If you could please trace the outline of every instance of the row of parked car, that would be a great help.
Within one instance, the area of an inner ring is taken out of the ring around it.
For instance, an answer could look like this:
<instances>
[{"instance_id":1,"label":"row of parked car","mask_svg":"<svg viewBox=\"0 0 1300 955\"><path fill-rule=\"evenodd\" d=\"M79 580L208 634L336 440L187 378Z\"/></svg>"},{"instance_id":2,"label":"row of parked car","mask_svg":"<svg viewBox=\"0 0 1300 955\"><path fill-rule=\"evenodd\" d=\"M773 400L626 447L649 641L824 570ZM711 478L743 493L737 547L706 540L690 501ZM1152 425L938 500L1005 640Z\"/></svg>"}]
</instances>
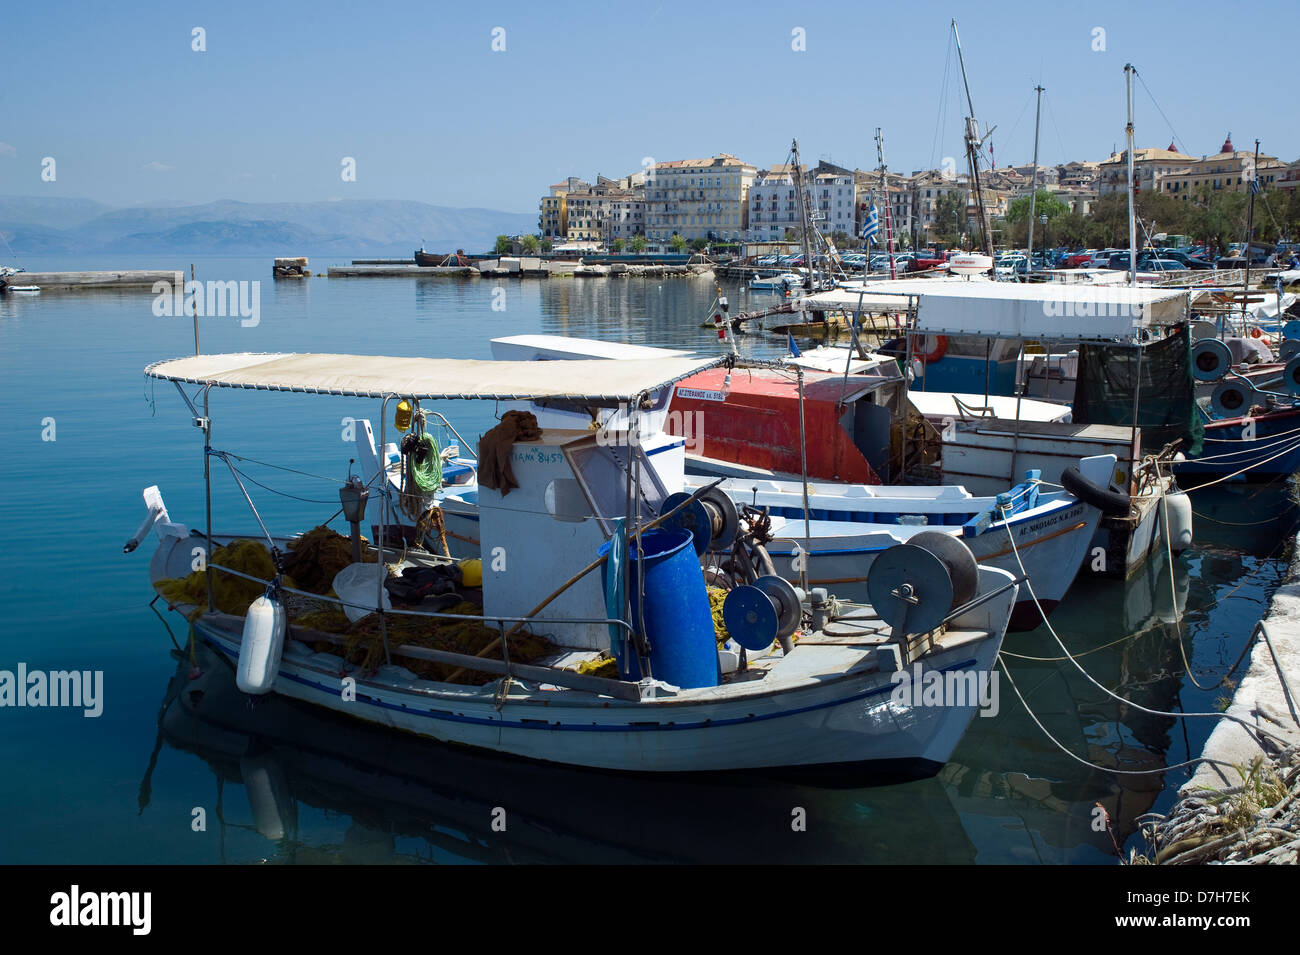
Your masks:
<instances>
[{"instance_id":1,"label":"row of parked car","mask_svg":"<svg viewBox=\"0 0 1300 955\"><path fill-rule=\"evenodd\" d=\"M1117 248L1077 250L1057 248L1035 251L1031 263L1024 251L1000 251L995 258L995 267L1000 271L1023 273L1048 269L1102 269L1125 270L1129 269L1129 251ZM1231 246L1227 255L1211 258L1210 250L1200 245L1189 248L1148 247L1137 251L1137 270L1147 272L1199 270L1242 267L1245 263L1244 247ZM897 272L921 271L942 266L953 252L924 249L914 252L898 252L893 256ZM888 253L845 252L839 257L845 267L854 271L884 272L889 270ZM796 269L804 266L804 254L797 253L789 255L766 254L753 261L755 266L777 269ZM1291 255L1290 247L1273 250L1251 243L1251 265L1271 266ZM817 255L818 268L829 268L826 255Z\"/></svg>"}]
</instances>

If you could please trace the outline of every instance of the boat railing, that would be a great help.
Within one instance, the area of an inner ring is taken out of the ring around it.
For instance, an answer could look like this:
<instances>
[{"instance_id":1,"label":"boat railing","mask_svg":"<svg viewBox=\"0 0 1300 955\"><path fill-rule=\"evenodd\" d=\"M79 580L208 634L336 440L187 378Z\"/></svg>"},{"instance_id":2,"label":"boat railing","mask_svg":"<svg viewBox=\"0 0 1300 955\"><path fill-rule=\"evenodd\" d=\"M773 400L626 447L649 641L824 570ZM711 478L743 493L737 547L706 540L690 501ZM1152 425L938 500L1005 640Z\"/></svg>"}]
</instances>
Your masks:
<instances>
[{"instance_id":1,"label":"boat railing","mask_svg":"<svg viewBox=\"0 0 1300 955\"><path fill-rule=\"evenodd\" d=\"M477 621L487 624L496 622L502 630L504 623L523 624L544 620L548 624L614 625L632 632L632 628L627 621L615 618L544 618L538 615L520 617L514 616L462 614L394 608L377 609L368 605L350 602L338 598L297 589L214 563L208 563L211 568L243 579L270 587L274 585L277 590L320 601L383 614L396 614L453 620L460 622Z\"/></svg>"}]
</instances>

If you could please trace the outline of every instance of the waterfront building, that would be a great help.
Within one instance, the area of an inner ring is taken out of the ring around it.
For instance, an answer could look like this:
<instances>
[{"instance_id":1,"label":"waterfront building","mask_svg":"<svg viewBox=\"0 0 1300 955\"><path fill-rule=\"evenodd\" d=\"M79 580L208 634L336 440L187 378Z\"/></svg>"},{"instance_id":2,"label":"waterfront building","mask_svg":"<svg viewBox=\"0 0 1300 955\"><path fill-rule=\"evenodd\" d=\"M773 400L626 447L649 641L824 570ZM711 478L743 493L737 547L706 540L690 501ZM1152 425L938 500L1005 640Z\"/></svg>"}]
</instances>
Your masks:
<instances>
[{"instance_id":1,"label":"waterfront building","mask_svg":"<svg viewBox=\"0 0 1300 955\"><path fill-rule=\"evenodd\" d=\"M748 192L757 175L757 168L723 152L713 158L659 162L649 168L645 184L645 234L649 240L664 243L679 235L686 239L720 239L743 236L748 224Z\"/></svg>"}]
</instances>

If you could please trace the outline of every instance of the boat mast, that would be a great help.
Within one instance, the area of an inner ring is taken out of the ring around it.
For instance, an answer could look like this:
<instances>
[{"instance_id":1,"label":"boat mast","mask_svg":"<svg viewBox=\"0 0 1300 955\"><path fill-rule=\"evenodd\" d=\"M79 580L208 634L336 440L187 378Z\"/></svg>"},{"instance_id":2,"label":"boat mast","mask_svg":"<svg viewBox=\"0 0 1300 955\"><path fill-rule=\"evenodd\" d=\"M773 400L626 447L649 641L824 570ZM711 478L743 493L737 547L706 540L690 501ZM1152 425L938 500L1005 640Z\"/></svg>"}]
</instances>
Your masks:
<instances>
[{"instance_id":1,"label":"boat mast","mask_svg":"<svg viewBox=\"0 0 1300 955\"><path fill-rule=\"evenodd\" d=\"M1130 260L1129 265L1129 282L1131 287L1136 287L1136 247L1134 138L1132 80L1135 69L1131 64L1126 64L1124 68L1126 80L1127 118L1126 131L1127 141L1128 219Z\"/></svg>"},{"instance_id":2,"label":"boat mast","mask_svg":"<svg viewBox=\"0 0 1300 955\"><path fill-rule=\"evenodd\" d=\"M815 286L815 267L809 243L809 213L803 186L797 140L792 140L793 166L793 178L800 210L802 244L807 276L804 283L804 288L810 292Z\"/></svg>"},{"instance_id":3,"label":"boat mast","mask_svg":"<svg viewBox=\"0 0 1300 955\"><path fill-rule=\"evenodd\" d=\"M1247 318L1247 305L1249 297L1249 282L1251 258L1251 243L1253 236L1253 209L1258 180L1258 161L1259 139L1255 140L1254 163L1252 167L1252 178L1247 185L1249 192L1247 230L1245 249L1245 269L1243 279L1242 312L1242 321L1241 334L1247 334L1246 322ZM1283 313L1279 309L1279 322Z\"/></svg>"},{"instance_id":4,"label":"boat mast","mask_svg":"<svg viewBox=\"0 0 1300 955\"><path fill-rule=\"evenodd\" d=\"M881 187L884 202L886 206L886 225L890 275L891 280L896 279L895 248L892 227L892 212L887 183L886 168L883 149L883 135L881 127L876 127L876 142L879 164Z\"/></svg>"},{"instance_id":5,"label":"boat mast","mask_svg":"<svg viewBox=\"0 0 1300 955\"><path fill-rule=\"evenodd\" d=\"M1027 259L1026 276L1032 271L1032 263L1033 241L1036 205L1039 137L1039 126L1041 111L1041 94L1044 90L1041 84L1035 87L1037 98L1032 178L1031 183L1031 204L1029 216L1027 247Z\"/></svg>"},{"instance_id":6,"label":"boat mast","mask_svg":"<svg viewBox=\"0 0 1300 955\"><path fill-rule=\"evenodd\" d=\"M968 115L965 121L965 141L972 186L977 206L977 215L985 254L992 258L994 254L990 227L987 218L987 210L984 206L978 168L979 152L982 142L978 134L978 126L974 113L973 103L969 88L959 36L955 19L951 23L960 65L968 106Z\"/></svg>"}]
</instances>

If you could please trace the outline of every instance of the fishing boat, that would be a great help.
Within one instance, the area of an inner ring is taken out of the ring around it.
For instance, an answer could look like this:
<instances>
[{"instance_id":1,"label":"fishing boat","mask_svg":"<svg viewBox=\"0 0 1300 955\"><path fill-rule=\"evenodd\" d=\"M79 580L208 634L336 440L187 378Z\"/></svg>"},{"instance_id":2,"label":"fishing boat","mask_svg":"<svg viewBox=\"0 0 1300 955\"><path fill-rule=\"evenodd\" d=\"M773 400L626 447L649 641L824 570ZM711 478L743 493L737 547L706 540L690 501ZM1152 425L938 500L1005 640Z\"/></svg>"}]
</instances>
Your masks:
<instances>
[{"instance_id":1,"label":"fishing boat","mask_svg":"<svg viewBox=\"0 0 1300 955\"><path fill-rule=\"evenodd\" d=\"M40 286L32 284L21 284L20 280L17 280L13 277L26 271L22 268L8 267L0 267L0 293L36 294L41 291Z\"/></svg>"},{"instance_id":2,"label":"fishing boat","mask_svg":"<svg viewBox=\"0 0 1300 955\"><path fill-rule=\"evenodd\" d=\"M422 247L414 251L413 256L416 265L422 268L434 268L461 272L474 267L474 264L462 249L457 249L455 253L450 254L430 253Z\"/></svg>"},{"instance_id":3,"label":"fishing boat","mask_svg":"<svg viewBox=\"0 0 1300 955\"><path fill-rule=\"evenodd\" d=\"M178 578L188 599L167 599L192 621L195 636L229 659L246 694L276 693L394 729L532 759L616 771L665 772L816 767L931 774L947 760L980 704L973 689L988 682L1021 582L1005 571L979 566L961 542L946 535L898 546L876 558L869 583L871 605L841 604L822 588L799 587L777 574L759 536L727 507L727 495L664 485L636 439L642 404L721 359L664 358L621 361L511 362L346 355L242 353L157 361L144 374L175 385L202 432L208 514L202 532L172 520L156 486L144 492L149 514L123 549L132 552L151 532L158 538L149 573L162 593ZM285 555L301 538L276 536L264 525L228 450L212 447L213 396L225 388L378 400L381 448L386 445L389 405L415 437L404 454L408 468L428 465L425 403L465 400L541 402L588 418L605 408L625 409L627 424L618 443L589 430L539 429L507 416L478 460L481 590L462 572L457 594L481 601L480 613L432 611L390 600L393 572L450 567L450 559L387 538L387 529L411 499L399 500L379 481L376 542L363 547L358 534L370 489L350 479L339 495L353 532L354 561L333 577L336 596L296 587L284 578ZM245 538L212 530L211 467L226 464L260 526L273 566L259 576L221 563ZM720 651L701 561L718 551L744 557L711 580L726 594L722 612L735 650ZM333 632L296 607L299 599L365 612L355 629ZM243 579L261 594L238 612L221 606L218 581ZM496 635L475 654L439 642L444 626L460 637L480 627Z\"/></svg>"},{"instance_id":4,"label":"fishing boat","mask_svg":"<svg viewBox=\"0 0 1300 955\"><path fill-rule=\"evenodd\" d=\"M790 272L769 276L754 276L749 280L748 287L754 291L774 291L786 293L792 293L803 289L804 277Z\"/></svg>"},{"instance_id":5,"label":"fishing boat","mask_svg":"<svg viewBox=\"0 0 1300 955\"><path fill-rule=\"evenodd\" d=\"M1300 355L1294 354L1294 339L1287 339L1292 357L1277 370L1271 366L1254 375L1233 360L1237 357L1230 341L1203 337L1192 346L1191 367L1199 388L1213 388L1209 395L1198 398L1198 409L1203 419L1204 437L1201 451L1175 464L1175 474L1189 483L1229 480L1252 482L1270 481L1290 476L1300 469Z\"/></svg>"},{"instance_id":6,"label":"fishing boat","mask_svg":"<svg viewBox=\"0 0 1300 955\"><path fill-rule=\"evenodd\" d=\"M1116 455L1096 446L1076 467L1074 490L1044 486L1037 470L976 497L963 486L887 486L879 476L892 473L888 450L894 425L887 410L900 401L901 378L892 359L882 359L876 377L865 373L846 382L838 376L821 375L801 389L783 369L707 370L653 396L640 421L638 443L664 484L698 489L716 477L727 477L719 487L761 527L771 553L785 558L805 555L810 586L827 586L846 599L866 600L869 569L879 553L926 530L959 536L980 562L1019 574L1023 552L1038 601L1023 593L1010 623L1013 630L1032 629L1060 602L1082 566L1101 516L1100 508L1077 497L1077 491L1099 495L1115 471ZM466 441L453 430L438 443L447 459L440 502L443 537L426 541L458 558L480 557L479 507L474 460L458 456ZM545 361L597 358L621 361L686 355L682 351L547 335L520 335L493 339L492 354L502 360ZM392 493L401 495L410 485L396 444L378 450L370 422L361 418L356 434L358 466L372 485L382 469ZM592 421L531 402L507 406L529 412L545 425L581 429ZM799 406L801 401L809 449L799 451ZM611 413L598 423L603 431L627 426ZM801 472L814 477L804 501ZM1051 478L1059 482L1064 465L1058 463ZM869 416L866 422L852 425L853 414Z\"/></svg>"}]
</instances>

